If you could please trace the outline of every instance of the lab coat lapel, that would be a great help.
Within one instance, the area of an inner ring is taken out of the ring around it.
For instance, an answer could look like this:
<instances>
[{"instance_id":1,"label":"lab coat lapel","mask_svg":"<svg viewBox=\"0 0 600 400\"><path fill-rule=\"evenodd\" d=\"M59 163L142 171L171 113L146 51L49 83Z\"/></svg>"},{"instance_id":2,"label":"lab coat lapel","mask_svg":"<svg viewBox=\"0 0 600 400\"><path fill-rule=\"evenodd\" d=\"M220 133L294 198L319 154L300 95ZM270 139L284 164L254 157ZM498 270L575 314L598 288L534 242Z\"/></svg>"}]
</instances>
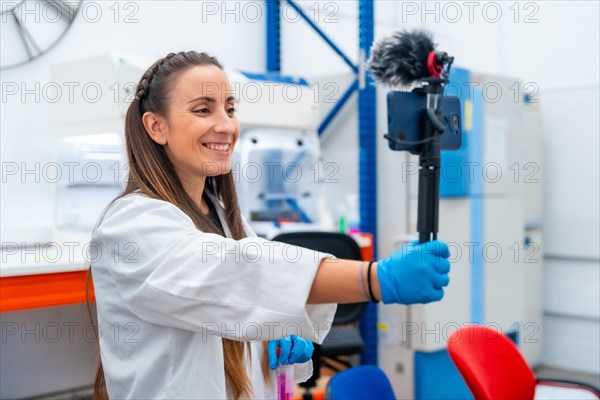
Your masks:
<instances>
[{"instance_id":1,"label":"lab coat lapel","mask_svg":"<svg viewBox=\"0 0 600 400\"><path fill-rule=\"evenodd\" d=\"M225 215L225 209L223 203L217 197L212 194L207 192L208 197L214 206L224 231L226 237L231 239L232 235L227 223Z\"/></svg>"}]
</instances>

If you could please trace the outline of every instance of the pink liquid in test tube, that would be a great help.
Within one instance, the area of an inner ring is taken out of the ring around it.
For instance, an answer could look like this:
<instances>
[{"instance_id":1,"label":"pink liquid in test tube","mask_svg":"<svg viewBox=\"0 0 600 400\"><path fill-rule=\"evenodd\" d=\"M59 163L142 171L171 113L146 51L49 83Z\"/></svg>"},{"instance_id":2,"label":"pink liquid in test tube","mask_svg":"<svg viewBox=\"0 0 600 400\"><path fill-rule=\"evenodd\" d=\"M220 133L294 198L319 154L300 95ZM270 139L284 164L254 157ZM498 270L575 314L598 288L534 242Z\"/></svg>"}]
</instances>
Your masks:
<instances>
[{"instance_id":1,"label":"pink liquid in test tube","mask_svg":"<svg viewBox=\"0 0 600 400\"><path fill-rule=\"evenodd\" d=\"M293 365L283 365L279 364L278 368L276 369L277 383L277 400L293 400L293 384L294 382ZM277 348L276 353L278 358L280 355L280 348Z\"/></svg>"}]
</instances>

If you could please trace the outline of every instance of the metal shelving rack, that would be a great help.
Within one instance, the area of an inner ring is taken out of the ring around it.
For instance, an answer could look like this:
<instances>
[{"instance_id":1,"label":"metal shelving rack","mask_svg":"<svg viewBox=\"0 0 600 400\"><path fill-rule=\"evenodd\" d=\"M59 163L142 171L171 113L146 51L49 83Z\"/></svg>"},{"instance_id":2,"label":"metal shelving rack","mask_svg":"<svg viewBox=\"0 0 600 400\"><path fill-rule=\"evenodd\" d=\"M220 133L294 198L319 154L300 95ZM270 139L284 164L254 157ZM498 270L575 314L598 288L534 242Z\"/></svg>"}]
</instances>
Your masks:
<instances>
[{"instance_id":1,"label":"metal shelving rack","mask_svg":"<svg viewBox=\"0 0 600 400\"><path fill-rule=\"evenodd\" d=\"M304 12L293 0L282 0L296 11L299 15L351 69L357 77L341 96L339 100L326 116L318 128L319 136L323 133L354 92L358 90L359 144L359 187L361 230L373 234L373 255L376 260L377 228L377 177L376 154L376 91L371 77L364 69L364 62L369 55L374 35L374 0L359 0L359 43L360 65L355 65L344 53ZM281 70L281 0L266 0L267 17L266 36L266 64L268 73L278 74ZM361 332L365 345L365 350L361 358L361 364L377 365L377 304L368 304L361 321Z\"/></svg>"}]
</instances>

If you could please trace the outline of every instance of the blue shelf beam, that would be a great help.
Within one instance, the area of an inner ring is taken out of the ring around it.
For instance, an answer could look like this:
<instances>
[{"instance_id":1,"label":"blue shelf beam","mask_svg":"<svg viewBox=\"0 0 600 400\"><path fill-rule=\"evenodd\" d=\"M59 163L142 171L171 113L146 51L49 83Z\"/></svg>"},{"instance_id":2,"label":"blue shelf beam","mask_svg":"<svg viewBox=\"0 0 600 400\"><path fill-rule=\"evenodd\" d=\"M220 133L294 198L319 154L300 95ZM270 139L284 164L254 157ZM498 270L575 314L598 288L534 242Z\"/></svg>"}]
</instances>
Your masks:
<instances>
[{"instance_id":1,"label":"blue shelf beam","mask_svg":"<svg viewBox=\"0 0 600 400\"><path fill-rule=\"evenodd\" d=\"M348 88L343 94L339 101L335 105L329 112L324 119L318 129L318 133L320 137L335 117L351 96L358 88L360 83L356 79Z\"/></svg>"},{"instance_id":2,"label":"blue shelf beam","mask_svg":"<svg viewBox=\"0 0 600 400\"><path fill-rule=\"evenodd\" d=\"M255 73L251 72L239 71L245 76L250 79L259 81L263 81L284 83L297 85L304 86L309 86L309 83L305 79L301 77L281 75L280 73L269 72L267 73Z\"/></svg>"},{"instance_id":3,"label":"blue shelf beam","mask_svg":"<svg viewBox=\"0 0 600 400\"><path fill-rule=\"evenodd\" d=\"M266 35L266 65L268 73L279 73L281 70L281 53L280 48L281 44L280 40L281 28L280 10L281 6L280 0L266 0L266 14L267 18Z\"/></svg>"}]
</instances>

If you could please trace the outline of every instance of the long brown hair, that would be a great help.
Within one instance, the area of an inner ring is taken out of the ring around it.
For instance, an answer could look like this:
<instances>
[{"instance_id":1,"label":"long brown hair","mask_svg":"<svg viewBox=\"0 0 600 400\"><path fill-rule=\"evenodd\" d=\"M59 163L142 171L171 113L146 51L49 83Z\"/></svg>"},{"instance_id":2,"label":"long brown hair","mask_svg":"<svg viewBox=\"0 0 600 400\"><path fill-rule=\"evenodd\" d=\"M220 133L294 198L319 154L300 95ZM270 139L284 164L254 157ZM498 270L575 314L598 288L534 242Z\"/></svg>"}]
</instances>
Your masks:
<instances>
[{"instance_id":1,"label":"long brown hair","mask_svg":"<svg viewBox=\"0 0 600 400\"><path fill-rule=\"evenodd\" d=\"M143 75L138 84L135 97L128 108L125 120L125 137L129 171L125 189L114 201L137 190L150 197L170 202L179 208L191 218L197 228L204 232L218 233L219 229L211 219L203 215L198 207L185 190L176 172L163 147L152 140L148 134L142 122L142 115L148 111L166 117L171 92L179 76L188 69L197 66L211 66L223 67L215 58L203 53L190 51L170 54L154 63ZM250 356L248 343L222 338L225 374L236 399L250 395L252 386L245 367L245 359ZM206 178L205 189L222 200L225 208L226 222L234 239L238 240L246 237L239 208L232 172L226 174ZM94 387L94 394L97 399L108 399L103 368L100 361ZM265 381L270 383L268 356L265 342L263 346L262 370Z\"/></svg>"}]
</instances>

